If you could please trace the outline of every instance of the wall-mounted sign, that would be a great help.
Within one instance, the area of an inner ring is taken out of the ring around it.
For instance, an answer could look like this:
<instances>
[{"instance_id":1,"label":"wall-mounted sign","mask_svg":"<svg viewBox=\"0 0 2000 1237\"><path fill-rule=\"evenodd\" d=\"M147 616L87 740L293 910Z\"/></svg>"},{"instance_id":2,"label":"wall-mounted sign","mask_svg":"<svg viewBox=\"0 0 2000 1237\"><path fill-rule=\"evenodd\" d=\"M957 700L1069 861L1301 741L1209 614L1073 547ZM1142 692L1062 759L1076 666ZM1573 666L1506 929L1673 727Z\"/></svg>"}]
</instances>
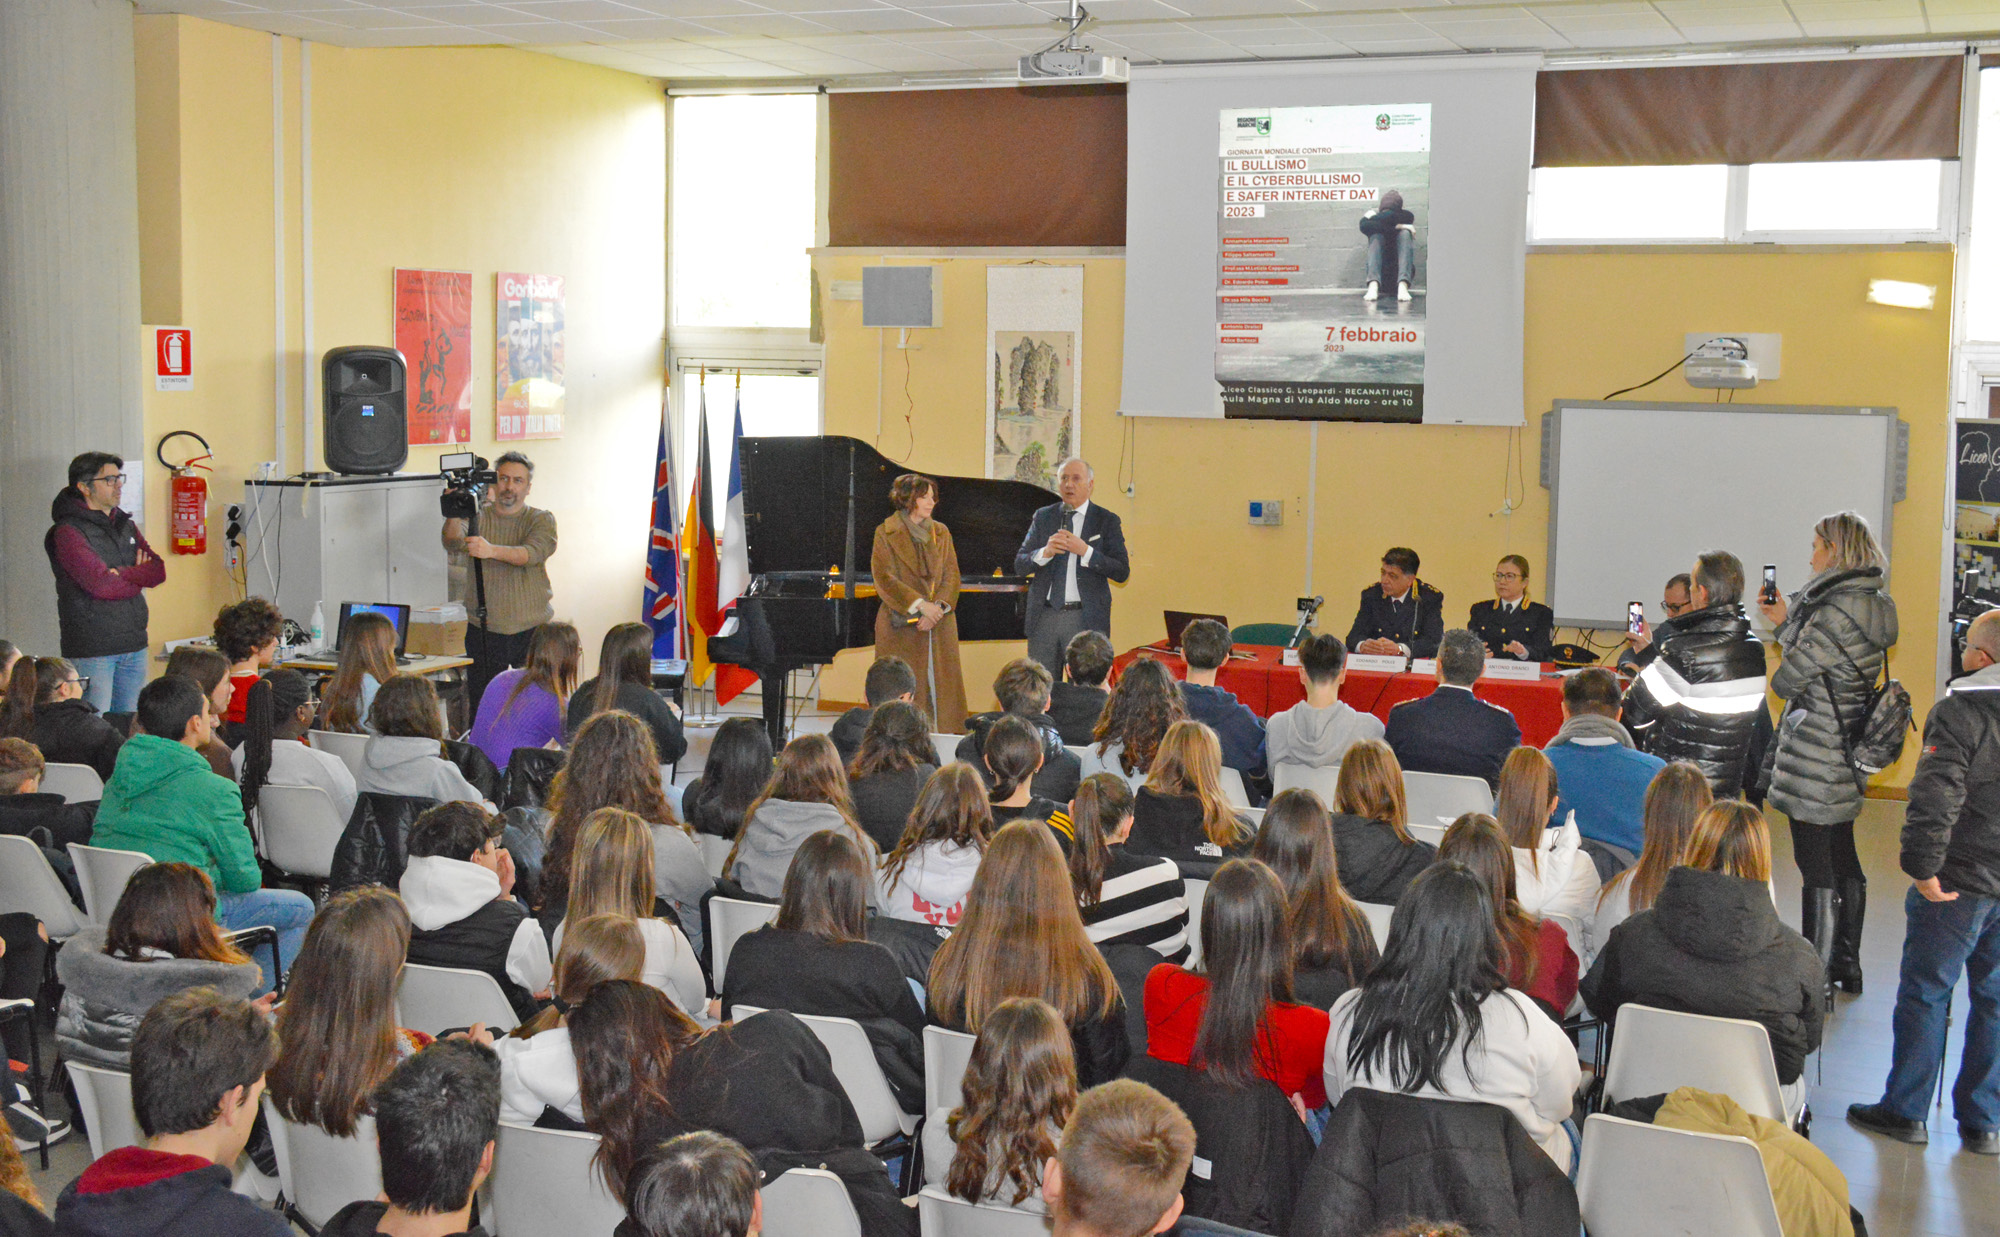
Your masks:
<instances>
[{"instance_id":1,"label":"wall-mounted sign","mask_svg":"<svg viewBox=\"0 0 2000 1237\"><path fill-rule=\"evenodd\" d=\"M191 365L191 330L186 328L156 328L156 354L155 359L156 391L186 391L192 388Z\"/></svg>"}]
</instances>

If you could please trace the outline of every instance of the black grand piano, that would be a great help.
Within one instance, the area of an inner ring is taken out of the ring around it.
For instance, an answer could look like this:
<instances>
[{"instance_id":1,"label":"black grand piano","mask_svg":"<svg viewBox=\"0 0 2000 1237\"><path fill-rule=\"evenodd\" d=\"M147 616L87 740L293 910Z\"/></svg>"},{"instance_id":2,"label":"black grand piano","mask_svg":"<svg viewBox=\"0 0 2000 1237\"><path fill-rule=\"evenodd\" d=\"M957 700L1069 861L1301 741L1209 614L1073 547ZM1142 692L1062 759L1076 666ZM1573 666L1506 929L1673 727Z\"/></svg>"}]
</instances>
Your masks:
<instances>
[{"instance_id":1,"label":"black grand piano","mask_svg":"<svg viewBox=\"0 0 2000 1237\"><path fill-rule=\"evenodd\" d=\"M739 447L751 582L737 606L737 632L710 640L710 659L753 668L760 674L765 718L775 750L785 741L785 676L793 669L831 662L842 649L873 647L877 602L870 570L873 530L895 510L887 495L894 477L912 471L856 438L834 437L745 437ZM1013 573L1014 556L1036 510L1058 499L1053 492L1023 482L934 475L941 497L933 516L951 529L963 581L957 616L960 641L1024 639L1026 579Z\"/></svg>"}]
</instances>

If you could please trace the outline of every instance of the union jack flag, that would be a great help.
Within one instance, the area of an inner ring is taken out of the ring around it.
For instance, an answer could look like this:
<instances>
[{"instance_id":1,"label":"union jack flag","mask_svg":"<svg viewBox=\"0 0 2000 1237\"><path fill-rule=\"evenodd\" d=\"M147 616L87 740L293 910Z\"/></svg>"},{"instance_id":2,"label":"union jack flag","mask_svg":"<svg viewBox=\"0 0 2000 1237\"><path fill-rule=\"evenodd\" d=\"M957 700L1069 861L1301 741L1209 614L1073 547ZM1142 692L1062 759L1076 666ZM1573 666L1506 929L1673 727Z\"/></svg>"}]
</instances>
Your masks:
<instances>
[{"instance_id":1,"label":"union jack flag","mask_svg":"<svg viewBox=\"0 0 2000 1237\"><path fill-rule=\"evenodd\" d=\"M643 600L644 619L654 631L653 658L681 657L681 569L680 536L674 497L673 458L667 423L663 414L656 463L655 487Z\"/></svg>"}]
</instances>

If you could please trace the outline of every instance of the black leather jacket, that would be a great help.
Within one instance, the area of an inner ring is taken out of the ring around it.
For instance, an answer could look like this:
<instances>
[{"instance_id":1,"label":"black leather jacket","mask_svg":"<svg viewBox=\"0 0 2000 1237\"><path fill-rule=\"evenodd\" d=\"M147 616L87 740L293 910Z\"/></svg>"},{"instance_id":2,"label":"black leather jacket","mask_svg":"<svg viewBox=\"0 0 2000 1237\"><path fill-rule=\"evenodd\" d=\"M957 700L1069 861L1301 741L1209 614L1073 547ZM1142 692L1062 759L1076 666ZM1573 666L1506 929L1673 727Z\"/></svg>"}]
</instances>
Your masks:
<instances>
[{"instance_id":1,"label":"black leather jacket","mask_svg":"<svg viewBox=\"0 0 2000 1237\"><path fill-rule=\"evenodd\" d=\"M1691 612L1663 625L1654 642L1637 658L1641 672L1623 701L1623 720L1638 748L1668 761L1689 760L1701 767L1717 797L1737 796L1746 779L1746 756L1756 729L1756 713L1766 709L1765 646L1753 635L1741 604L1730 602Z\"/></svg>"},{"instance_id":2,"label":"black leather jacket","mask_svg":"<svg viewBox=\"0 0 2000 1237\"><path fill-rule=\"evenodd\" d=\"M1909 799L1901 847L1901 867L1915 880L1937 877L1946 890L2000 897L2000 668L1990 667L1952 682L1947 695L1935 705L1924 727L1922 751L1909 788Z\"/></svg>"}]
</instances>

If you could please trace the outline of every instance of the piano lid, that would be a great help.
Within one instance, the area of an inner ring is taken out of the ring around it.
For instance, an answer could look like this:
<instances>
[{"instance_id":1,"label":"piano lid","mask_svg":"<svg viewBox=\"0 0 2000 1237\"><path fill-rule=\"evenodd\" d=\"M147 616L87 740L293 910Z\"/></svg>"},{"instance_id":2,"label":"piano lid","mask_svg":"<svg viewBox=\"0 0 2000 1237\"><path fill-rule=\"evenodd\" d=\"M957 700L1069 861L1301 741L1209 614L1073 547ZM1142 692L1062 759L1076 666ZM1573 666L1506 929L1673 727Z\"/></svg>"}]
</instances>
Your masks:
<instances>
[{"instance_id":1,"label":"piano lid","mask_svg":"<svg viewBox=\"0 0 2000 1237\"><path fill-rule=\"evenodd\" d=\"M741 440L741 464L750 571L755 575L793 571L822 572L845 561L851 474L854 502L855 572L868 572L874 529L895 510L887 495L894 478L912 469L888 459L873 447L849 436L817 437L747 437ZM940 500L933 516L950 529L965 580L996 573L1013 575L1013 559L1037 509L1059 499L1055 493L1023 482L928 474L938 483Z\"/></svg>"}]
</instances>

